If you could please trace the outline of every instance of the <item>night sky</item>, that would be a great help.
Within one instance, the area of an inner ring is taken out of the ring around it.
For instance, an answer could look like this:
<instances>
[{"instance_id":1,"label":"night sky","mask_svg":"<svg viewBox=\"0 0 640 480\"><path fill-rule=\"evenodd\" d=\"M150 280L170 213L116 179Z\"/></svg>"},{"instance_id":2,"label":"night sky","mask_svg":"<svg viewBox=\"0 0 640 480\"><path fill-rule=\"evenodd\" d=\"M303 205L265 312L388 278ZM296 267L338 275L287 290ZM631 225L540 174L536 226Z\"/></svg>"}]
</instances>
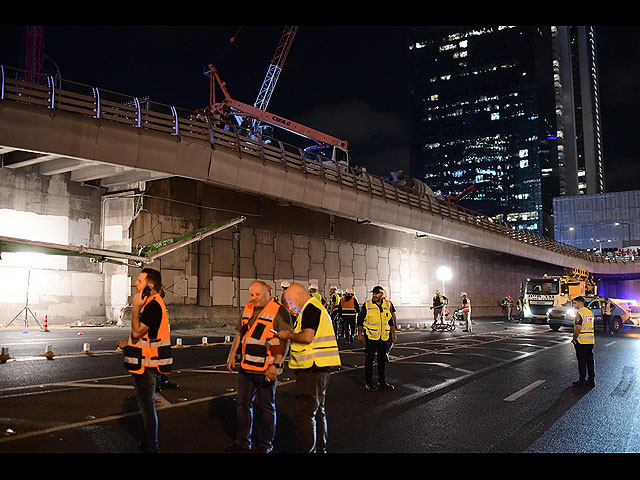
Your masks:
<instances>
[{"instance_id":1,"label":"night sky","mask_svg":"<svg viewBox=\"0 0 640 480\"><path fill-rule=\"evenodd\" d=\"M385 175L392 169L408 168L409 136L407 60L408 50L406 28L399 26L313 26L300 27L268 108L269 111L348 141L354 165L366 165L374 174ZM133 96L144 97L178 107L195 109L208 105L209 93L208 77L202 74L207 64L217 65L233 99L253 105L285 26L237 26L45 26L45 53L53 62L47 61L45 68L52 69L55 61L63 78ZM640 143L637 118L640 96L636 85L640 76L640 27L603 26L596 28L599 64L606 188L610 192L640 189L640 164L636 159ZM24 26L0 26L0 64L18 67L24 50ZM233 45L228 40L236 34L237 38Z\"/></svg>"}]
</instances>

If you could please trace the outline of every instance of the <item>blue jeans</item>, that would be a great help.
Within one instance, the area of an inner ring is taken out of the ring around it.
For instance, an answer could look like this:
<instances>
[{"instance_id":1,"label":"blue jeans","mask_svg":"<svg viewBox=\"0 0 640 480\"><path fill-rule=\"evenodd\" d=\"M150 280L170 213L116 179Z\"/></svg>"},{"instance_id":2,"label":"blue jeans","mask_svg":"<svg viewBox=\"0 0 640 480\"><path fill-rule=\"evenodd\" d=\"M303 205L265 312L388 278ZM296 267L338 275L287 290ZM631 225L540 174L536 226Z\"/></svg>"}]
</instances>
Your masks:
<instances>
[{"instance_id":1,"label":"blue jeans","mask_svg":"<svg viewBox=\"0 0 640 480\"><path fill-rule=\"evenodd\" d=\"M144 429L144 441L143 443L145 452L158 452L158 420L155 405L155 395L156 385L159 374L156 368L146 368L143 374L132 374L134 381L139 409L142 417Z\"/></svg>"},{"instance_id":2,"label":"blue jeans","mask_svg":"<svg viewBox=\"0 0 640 480\"><path fill-rule=\"evenodd\" d=\"M269 383L265 378L264 373L251 373L240 370L238 374L237 419L236 443L248 448L252 447L253 408L256 398L260 407L260 427L257 445L264 448L268 451L272 450L275 435L276 421L275 395L277 379Z\"/></svg>"}]
</instances>

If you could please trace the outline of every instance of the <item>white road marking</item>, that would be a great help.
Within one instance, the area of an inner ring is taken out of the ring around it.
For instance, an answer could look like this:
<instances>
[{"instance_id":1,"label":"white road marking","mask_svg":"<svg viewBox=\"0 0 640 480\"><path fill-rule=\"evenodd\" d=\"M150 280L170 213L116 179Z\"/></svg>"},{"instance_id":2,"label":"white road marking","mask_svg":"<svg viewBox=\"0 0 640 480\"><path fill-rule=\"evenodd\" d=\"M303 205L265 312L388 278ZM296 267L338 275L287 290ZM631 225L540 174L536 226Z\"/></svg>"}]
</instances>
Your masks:
<instances>
[{"instance_id":1,"label":"white road marking","mask_svg":"<svg viewBox=\"0 0 640 480\"><path fill-rule=\"evenodd\" d=\"M532 390L538 386L545 382L545 380L536 380L538 381L534 382L526 387L505 398L504 401L514 401L518 399L518 398Z\"/></svg>"}]
</instances>

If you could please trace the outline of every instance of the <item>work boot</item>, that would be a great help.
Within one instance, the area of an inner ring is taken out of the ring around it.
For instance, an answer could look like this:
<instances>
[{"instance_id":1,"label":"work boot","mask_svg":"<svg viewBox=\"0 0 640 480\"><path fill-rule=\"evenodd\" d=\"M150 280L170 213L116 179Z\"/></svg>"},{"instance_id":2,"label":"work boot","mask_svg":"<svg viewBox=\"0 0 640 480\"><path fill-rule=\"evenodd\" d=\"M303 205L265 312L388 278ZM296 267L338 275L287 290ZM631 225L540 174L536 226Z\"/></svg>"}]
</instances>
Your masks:
<instances>
[{"instance_id":1,"label":"work boot","mask_svg":"<svg viewBox=\"0 0 640 480\"><path fill-rule=\"evenodd\" d=\"M388 391L394 390L394 386L389 384L385 381L379 383L379 388L385 390L390 390Z\"/></svg>"},{"instance_id":2,"label":"work boot","mask_svg":"<svg viewBox=\"0 0 640 480\"><path fill-rule=\"evenodd\" d=\"M365 390L370 391L376 391L377 389L374 385L370 384L365 384Z\"/></svg>"}]
</instances>

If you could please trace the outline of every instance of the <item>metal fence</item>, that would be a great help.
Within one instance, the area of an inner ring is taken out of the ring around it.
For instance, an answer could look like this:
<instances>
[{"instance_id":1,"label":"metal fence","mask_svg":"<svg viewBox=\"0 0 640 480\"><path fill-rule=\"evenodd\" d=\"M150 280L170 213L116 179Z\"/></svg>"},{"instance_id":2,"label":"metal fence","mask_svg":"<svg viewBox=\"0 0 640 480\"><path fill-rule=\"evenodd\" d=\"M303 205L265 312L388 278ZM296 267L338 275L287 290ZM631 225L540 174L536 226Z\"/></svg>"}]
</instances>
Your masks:
<instances>
[{"instance_id":1,"label":"metal fence","mask_svg":"<svg viewBox=\"0 0 640 480\"><path fill-rule=\"evenodd\" d=\"M239 156L248 155L259 158L264 163L278 164L284 169L296 170L362 193L440 216L453 222L466 225L554 252L598 263L626 263L615 259L606 259L569 245L518 228L427 194L420 194L356 168L325 161L320 157L275 139L237 128L233 125L223 128L211 124L207 116L191 110L175 107L66 80L43 75L38 83L25 82L25 71L0 65L1 80L0 87L0 100L23 103L67 112L126 125L210 142L214 147L219 145L234 149Z\"/></svg>"}]
</instances>

